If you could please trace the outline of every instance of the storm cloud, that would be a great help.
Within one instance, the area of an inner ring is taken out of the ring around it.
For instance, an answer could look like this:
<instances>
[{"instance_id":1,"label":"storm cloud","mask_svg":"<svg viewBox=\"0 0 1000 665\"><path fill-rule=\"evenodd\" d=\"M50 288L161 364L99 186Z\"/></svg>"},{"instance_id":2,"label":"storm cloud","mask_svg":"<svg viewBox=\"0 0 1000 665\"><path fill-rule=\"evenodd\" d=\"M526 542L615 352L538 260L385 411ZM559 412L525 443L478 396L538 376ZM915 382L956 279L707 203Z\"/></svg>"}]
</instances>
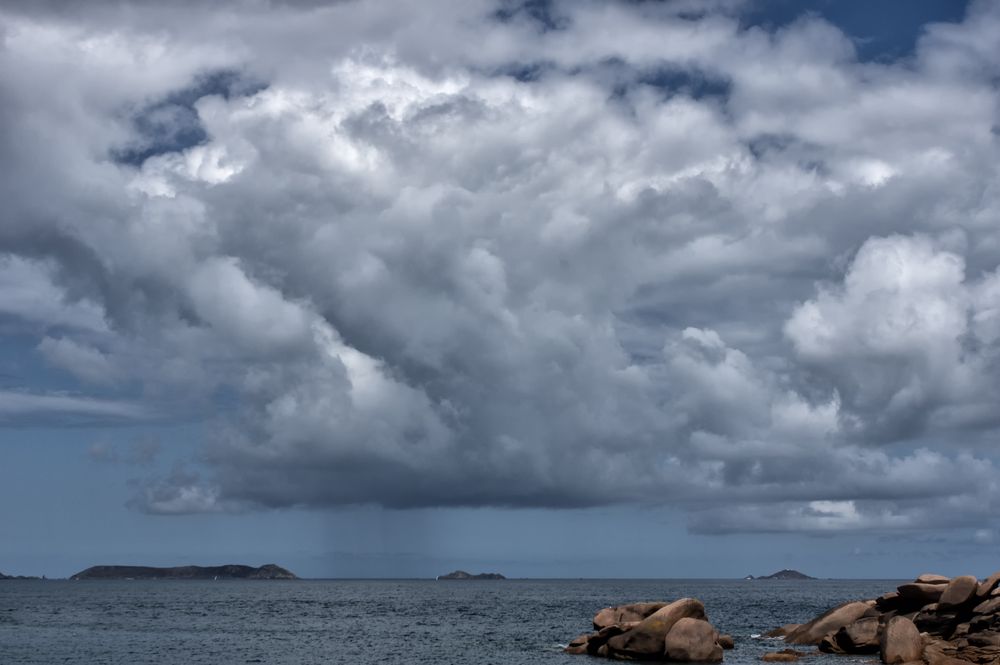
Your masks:
<instances>
[{"instance_id":1,"label":"storm cloud","mask_svg":"<svg viewBox=\"0 0 1000 665\"><path fill-rule=\"evenodd\" d=\"M197 459L141 482L131 505L158 514L372 503L395 508L438 506L573 507L627 503L678 506L698 533L917 529L991 524L1000 502L996 473L1000 343L1000 10L994 2L973 2L963 23L927 25L912 55L892 61L862 61L850 37L815 15L774 30L744 25L741 2L437 2L225 3L186 6L106 3L84 13L59 3L10 4L0 12L0 196L0 313L45 365L65 377L67 390L0 392L0 417L24 421L61 411L114 418L211 419Z\"/></svg>"}]
</instances>

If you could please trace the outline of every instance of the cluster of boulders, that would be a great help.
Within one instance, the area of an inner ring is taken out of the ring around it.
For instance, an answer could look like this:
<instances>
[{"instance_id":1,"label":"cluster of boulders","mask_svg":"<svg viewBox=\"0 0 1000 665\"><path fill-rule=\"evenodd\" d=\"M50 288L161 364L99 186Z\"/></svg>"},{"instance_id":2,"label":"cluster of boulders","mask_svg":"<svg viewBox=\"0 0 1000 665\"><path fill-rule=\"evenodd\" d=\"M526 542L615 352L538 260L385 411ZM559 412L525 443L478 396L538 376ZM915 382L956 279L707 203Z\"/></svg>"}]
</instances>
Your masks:
<instances>
[{"instance_id":1,"label":"cluster of boulders","mask_svg":"<svg viewBox=\"0 0 1000 665\"><path fill-rule=\"evenodd\" d=\"M847 602L828 611L805 624L784 626L768 633L767 637L783 637L787 643L797 645L816 645L822 652L842 654L879 654L882 662L891 665L924 661L929 665L1000 664L1000 571L981 582L972 576L949 577L927 574L873 600Z\"/></svg>"},{"instance_id":2,"label":"cluster of boulders","mask_svg":"<svg viewBox=\"0 0 1000 665\"><path fill-rule=\"evenodd\" d=\"M587 654L623 660L653 660L679 662L720 662L723 658L723 649L733 648L732 636L720 634L709 622L702 602L692 598L684 598L670 603L638 603L606 608L599 611L593 620L594 632L584 634L571 641L564 651L573 654Z\"/></svg>"}]
</instances>

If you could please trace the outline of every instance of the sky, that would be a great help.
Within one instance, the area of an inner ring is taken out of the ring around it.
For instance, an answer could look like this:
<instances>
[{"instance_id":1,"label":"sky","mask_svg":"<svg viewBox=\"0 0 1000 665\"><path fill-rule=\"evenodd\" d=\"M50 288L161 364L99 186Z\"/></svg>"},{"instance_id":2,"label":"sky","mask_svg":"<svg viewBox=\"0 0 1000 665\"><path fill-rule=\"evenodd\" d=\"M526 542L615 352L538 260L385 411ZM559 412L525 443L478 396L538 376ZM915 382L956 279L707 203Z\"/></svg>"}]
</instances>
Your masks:
<instances>
[{"instance_id":1,"label":"sky","mask_svg":"<svg viewBox=\"0 0 1000 665\"><path fill-rule=\"evenodd\" d=\"M999 567L1000 523L1000 2L777 0L437 0L409 2L277 0L33 2L0 2L0 496L0 572L61 577L95 564L279 563L307 577L431 577L459 568L524 577L739 577L793 567L819 577L902 578L924 572L988 574Z\"/></svg>"}]
</instances>

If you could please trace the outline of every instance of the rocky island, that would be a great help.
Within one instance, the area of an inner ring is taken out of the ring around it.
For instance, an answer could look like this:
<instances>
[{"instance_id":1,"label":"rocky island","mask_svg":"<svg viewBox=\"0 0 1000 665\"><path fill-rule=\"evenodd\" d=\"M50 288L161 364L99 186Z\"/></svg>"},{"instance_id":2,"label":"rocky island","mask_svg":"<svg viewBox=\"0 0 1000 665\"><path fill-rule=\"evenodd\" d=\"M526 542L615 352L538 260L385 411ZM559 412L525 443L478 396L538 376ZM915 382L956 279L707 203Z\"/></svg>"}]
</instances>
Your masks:
<instances>
[{"instance_id":1,"label":"rocky island","mask_svg":"<svg viewBox=\"0 0 1000 665\"><path fill-rule=\"evenodd\" d=\"M445 575L438 576L436 580L502 580L506 579L504 576L498 573L489 573L471 574L465 571L457 570Z\"/></svg>"},{"instance_id":2,"label":"rocky island","mask_svg":"<svg viewBox=\"0 0 1000 665\"><path fill-rule=\"evenodd\" d=\"M45 579L40 577L30 576L10 576L0 573L0 580L36 580Z\"/></svg>"},{"instance_id":3,"label":"rocky island","mask_svg":"<svg viewBox=\"0 0 1000 665\"><path fill-rule=\"evenodd\" d=\"M813 580L818 579L795 570L788 569L784 569L770 575L756 577L749 575L743 579L750 580Z\"/></svg>"},{"instance_id":4,"label":"rocky island","mask_svg":"<svg viewBox=\"0 0 1000 665\"><path fill-rule=\"evenodd\" d=\"M91 567L72 576L69 580L121 580L125 579L140 580L197 580L234 579L257 580L294 580L299 578L291 572L274 564L268 564L258 567L231 564L219 566L199 566L159 567L104 565Z\"/></svg>"}]
</instances>

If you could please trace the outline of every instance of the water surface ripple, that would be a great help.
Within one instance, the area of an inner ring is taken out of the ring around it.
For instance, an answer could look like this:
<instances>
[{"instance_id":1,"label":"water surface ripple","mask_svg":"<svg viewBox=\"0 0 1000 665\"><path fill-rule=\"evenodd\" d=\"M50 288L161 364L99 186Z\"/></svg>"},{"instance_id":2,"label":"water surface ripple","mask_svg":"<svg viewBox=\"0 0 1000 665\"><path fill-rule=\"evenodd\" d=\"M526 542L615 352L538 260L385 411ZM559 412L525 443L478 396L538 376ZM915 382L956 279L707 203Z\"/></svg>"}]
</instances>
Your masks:
<instances>
[{"instance_id":1,"label":"water surface ripple","mask_svg":"<svg viewBox=\"0 0 1000 665\"><path fill-rule=\"evenodd\" d=\"M760 655L783 644L749 637L778 625L805 620L842 601L876 596L897 586L898 581L581 580L432 581L428 580L307 580L299 581L0 581L0 665L58 664L167 665L262 663L270 665L371 664L582 665L611 661L562 654L559 645L588 630L591 616L601 607L628 602L696 597L703 600L714 626L735 636L737 649L725 653L726 664L758 663ZM811 665L845 664L870 658L826 657L809 661Z\"/></svg>"}]
</instances>

